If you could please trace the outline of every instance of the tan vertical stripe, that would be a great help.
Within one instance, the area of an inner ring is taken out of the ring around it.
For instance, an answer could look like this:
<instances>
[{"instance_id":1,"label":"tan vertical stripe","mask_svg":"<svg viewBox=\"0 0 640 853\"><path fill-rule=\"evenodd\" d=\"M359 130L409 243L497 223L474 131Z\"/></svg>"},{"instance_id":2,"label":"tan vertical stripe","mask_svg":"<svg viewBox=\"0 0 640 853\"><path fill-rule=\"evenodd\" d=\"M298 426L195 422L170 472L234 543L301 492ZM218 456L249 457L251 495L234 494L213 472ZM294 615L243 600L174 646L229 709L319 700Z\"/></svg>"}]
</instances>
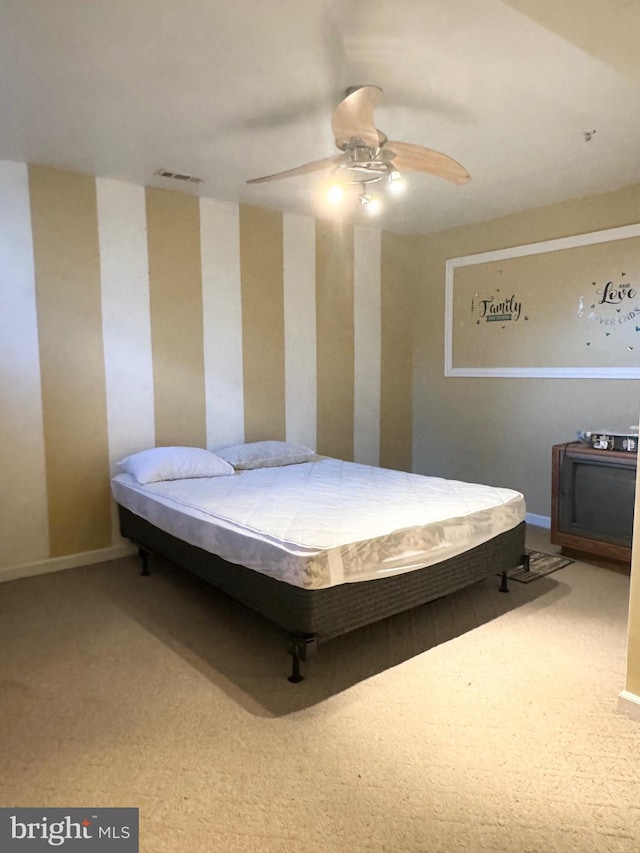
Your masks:
<instances>
[{"instance_id":1,"label":"tan vertical stripe","mask_svg":"<svg viewBox=\"0 0 640 853\"><path fill-rule=\"evenodd\" d=\"M245 441L253 441L270 439L285 440L285 376L284 331L283 254L283 220L280 212L240 205L240 249L245 421Z\"/></svg>"},{"instance_id":2,"label":"tan vertical stripe","mask_svg":"<svg viewBox=\"0 0 640 853\"><path fill-rule=\"evenodd\" d=\"M317 333L317 449L320 453L348 460L353 459L354 445L354 237L352 225L320 220L316 222L316 311Z\"/></svg>"},{"instance_id":3,"label":"tan vertical stripe","mask_svg":"<svg viewBox=\"0 0 640 853\"><path fill-rule=\"evenodd\" d=\"M150 308L154 385L156 446L183 445L204 447L206 443L206 429L200 239L199 202L197 197L165 190L146 188L146 209L148 236Z\"/></svg>"},{"instance_id":4,"label":"tan vertical stripe","mask_svg":"<svg viewBox=\"0 0 640 853\"><path fill-rule=\"evenodd\" d=\"M29 174L40 354L50 542L50 556L54 557L107 547L111 540L108 443L101 315L100 275L95 180L90 177L42 167L30 167Z\"/></svg>"},{"instance_id":5,"label":"tan vertical stripe","mask_svg":"<svg viewBox=\"0 0 640 853\"><path fill-rule=\"evenodd\" d=\"M49 556L49 539L41 381L31 217L30 212L28 167L24 164L0 160L0 442L2 465L0 480L6 486L0 490L0 570L45 559Z\"/></svg>"},{"instance_id":6,"label":"tan vertical stripe","mask_svg":"<svg viewBox=\"0 0 640 853\"><path fill-rule=\"evenodd\" d=\"M381 410L380 433L380 464L384 467L410 471L412 464L412 337L410 275L403 274L403 265L411 255L407 250L407 238L383 232L382 239L381 280Z\"/></svg>"}]
</instances>

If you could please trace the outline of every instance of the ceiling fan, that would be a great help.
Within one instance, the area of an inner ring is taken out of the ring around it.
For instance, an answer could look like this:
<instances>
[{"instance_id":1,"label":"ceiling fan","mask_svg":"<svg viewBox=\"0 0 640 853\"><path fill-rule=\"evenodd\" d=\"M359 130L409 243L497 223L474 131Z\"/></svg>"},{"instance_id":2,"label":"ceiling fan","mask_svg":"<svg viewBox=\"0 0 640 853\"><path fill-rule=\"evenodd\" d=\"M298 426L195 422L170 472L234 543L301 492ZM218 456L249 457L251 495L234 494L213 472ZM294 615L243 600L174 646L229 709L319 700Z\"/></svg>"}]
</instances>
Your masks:
<instances>
[{"instance_id":1,"label":"ceiling fan","mask_svg":"<svg viewBox=\"0 0 640 853\"><path fill-rule=\"evenodd\" d=\"M376 128L373 117L375 108L383 90L379 86L367 85L348 89L346 96L338 105L332 116L332 126L336 146L341 153L278 173L248 180L247 184L256 184L330 169L335 180L348 184L365 185L384 180L391 184L401 180L400 170L410 170L438 176L457 184L462 184L470 181L470 175L462 165L452 158L440 152L415 144L388 140L386 134Z\"/></svg>"}]
</instances>

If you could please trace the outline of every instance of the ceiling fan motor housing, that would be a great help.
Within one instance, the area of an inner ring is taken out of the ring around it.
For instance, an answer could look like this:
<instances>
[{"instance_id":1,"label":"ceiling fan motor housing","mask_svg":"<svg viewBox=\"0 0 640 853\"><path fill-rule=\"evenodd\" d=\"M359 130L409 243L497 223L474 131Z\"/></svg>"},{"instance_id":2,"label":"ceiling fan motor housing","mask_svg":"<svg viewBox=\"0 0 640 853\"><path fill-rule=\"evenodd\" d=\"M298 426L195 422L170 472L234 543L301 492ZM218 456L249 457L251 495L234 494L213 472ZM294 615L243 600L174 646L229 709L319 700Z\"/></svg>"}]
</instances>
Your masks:
<instances>
[{"instance_id":1,"label":"ceiling fan motor housing","mask_svg":"<svg viewBox=\"0 0 640 853\"><path fill-rule=\"evenodd\" d=\"M349 156L352 163L357 163L370 162L375 159L377 152L374 148L364 145L361 140L352 140L346 147L346 152Z\"/></svg>"}]
</instances>

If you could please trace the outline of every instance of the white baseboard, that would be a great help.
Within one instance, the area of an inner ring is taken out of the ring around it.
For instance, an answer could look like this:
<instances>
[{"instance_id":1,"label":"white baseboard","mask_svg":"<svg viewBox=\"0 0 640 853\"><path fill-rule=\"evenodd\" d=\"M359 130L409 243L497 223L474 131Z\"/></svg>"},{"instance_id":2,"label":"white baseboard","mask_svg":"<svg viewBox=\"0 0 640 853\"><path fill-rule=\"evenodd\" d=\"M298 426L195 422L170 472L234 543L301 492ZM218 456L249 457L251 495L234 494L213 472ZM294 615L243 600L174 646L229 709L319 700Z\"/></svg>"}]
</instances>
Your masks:
<instances>
[{"instance_id":1,"label":"white baseboard","mask_svg":"<svg viewBox=\"0 0 640 853\"><path fill-rule=\"evenodd\" d=\"M531 513L526 513L526 522L532 525L545 528L550 529L551 525L551 518L547 516L544 516Z\"/></svg>"},{"instance_id":2,"label":"white baseboard","mask_svg":"<svg viewBox=\"0 0 640 853\"><path fill-rule=\"evenodd\" d=\"M637 695L626 690L624 690L619 694L618 701L618 706L619 710L625 713L632 718L640 721L640 696Z\"/></svg>"},{"instance_id":3,"label":"white baseboard","mask_svg":"<svg viewBox=\"0 0 640 853\"><path fill-rule=\"evenodd\" d=\"M116 559L136 553L136 548L129 543L123 542L103 549L58 557L22 565L0 568L0 582L53 572L62 570Z\"/></svg>"}]
</instances>

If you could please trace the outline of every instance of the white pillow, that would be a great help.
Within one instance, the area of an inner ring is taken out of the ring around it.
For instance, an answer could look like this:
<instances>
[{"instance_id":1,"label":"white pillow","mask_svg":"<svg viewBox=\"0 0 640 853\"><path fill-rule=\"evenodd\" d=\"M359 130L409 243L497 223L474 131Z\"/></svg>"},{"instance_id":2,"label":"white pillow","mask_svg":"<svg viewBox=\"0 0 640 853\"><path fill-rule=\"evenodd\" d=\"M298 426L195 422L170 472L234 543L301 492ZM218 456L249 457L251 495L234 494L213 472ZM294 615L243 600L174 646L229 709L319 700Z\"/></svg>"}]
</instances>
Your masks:
<instances>
[{"instance_id":1,"label":"white pillow","mask_svg":"<svg viewBox=\"0 0 640 853\"><path fill-rule=\"evenodd\" d=\"M232 475L235 471L231 465L216 454L202 448L194 447L169 446L153 448L133 454L121 460L118 464L124 471L130 474L141 484L171 480Z\"/></svg>"},{"instance_id":2,"label":"white pillow","mask_svg":"<svg viewBox=\"0 0 640 853\"><path fill-rule=\"evenodd\" d=\"M316 458L315 452L308 447L284 441L271 440L234 445L215 451L218 455L239 470L245 470L263 467L269 467L282 466L310 461Z\"/></svg>"}]
</instances>

